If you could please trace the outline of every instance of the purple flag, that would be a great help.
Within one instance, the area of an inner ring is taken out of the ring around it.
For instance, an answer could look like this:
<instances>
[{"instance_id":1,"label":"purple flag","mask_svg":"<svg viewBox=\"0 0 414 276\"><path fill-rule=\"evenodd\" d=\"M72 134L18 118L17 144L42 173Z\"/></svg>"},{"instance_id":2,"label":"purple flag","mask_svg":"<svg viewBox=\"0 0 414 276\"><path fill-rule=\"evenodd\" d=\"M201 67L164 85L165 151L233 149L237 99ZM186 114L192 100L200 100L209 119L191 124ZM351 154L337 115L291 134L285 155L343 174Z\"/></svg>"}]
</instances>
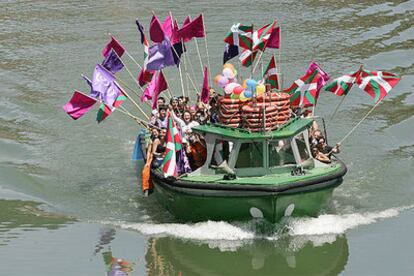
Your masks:
<instances>
[{"instance_id":1,"label":"purple flag","mask_svg":"<svg viewBox=\"0 0 414 276\"><path fill-rule=\"evenodd\" d=\"M312 61L309 66L306 72L306 74L310 74L317 69L320 75L322 77L318 79L317 86L317 91L318 91L326 84L330 77L328 73L327 73L323 70L320 67L317 63Z\"/></svg>"},{"instance_id":2,"label":"purple flag","mask_svg":"<svg viewBox=\"0 0 414 276\"><path fill-rule=\"evenodd\" d=\"M100 99L105 103L111 107L112 107L115 100L121 92L115 82L115 77L109 72L101 65L97 64L93 75L92 82L92 89L94 93L98 93L96 97Z\"/></svg>"},{"instance_id":3,"label":"purple flag","mask_svg":"<svg viewBox=\"0 0 414 276\"><path fill-rule=\"evenodd\" d=\"M75 91L72 97L63 107L64 110L72 119L77 120L89 111L97 101L97 100L81 92L77 91Z\"/></svg>"},{"instance_id":4,"label":"purple flag","mask_svg":"<svg viewBox=\"0 0 414 276\"><path fill-rule=\"evenodd\" d=\"M161 43L157 43L149 48L149 57L146 70L151 71L156 70L160 70L168 66L170 66L175 65L174 58L172 53L171 44L168 39L164 39Z\"/></svg>"},{"instance_id":5,"label":"purple flag","mask_svg":"<svg viewBox=\"0 0 414 276\"><path fill-rule=\"evenodd\" d=\"M110 52L108 55L107 55L102 63L103 67L104 67L110 71L114 74L119 71L124 67L124 65L116 53L112 48Z\"/></svg>"},{"instance_id":6,"label":"purple flag","mask_svg":"<svg viewBox=\"0 0 414 276\"><path fill-rule=\"evenodd\" d=\"M192 172L191 165L190 167L189 161L184 149L181 149L178 154L177 167L177 173L180 175Z\"/></svg>"}]
</instances>

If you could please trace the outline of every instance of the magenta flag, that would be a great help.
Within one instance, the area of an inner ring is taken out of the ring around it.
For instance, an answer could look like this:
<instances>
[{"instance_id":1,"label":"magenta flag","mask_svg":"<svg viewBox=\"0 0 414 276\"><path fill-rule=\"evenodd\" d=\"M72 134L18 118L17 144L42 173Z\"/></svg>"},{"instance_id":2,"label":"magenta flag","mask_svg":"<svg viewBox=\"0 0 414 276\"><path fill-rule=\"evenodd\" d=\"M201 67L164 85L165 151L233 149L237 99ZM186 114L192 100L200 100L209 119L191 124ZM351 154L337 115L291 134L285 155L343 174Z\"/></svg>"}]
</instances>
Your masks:
<instances>
[{"instance_id":1,"label":"magenta flag","mask_svg":"<svg viewBox=\"0 0 414 276\"><path fill-rule=\"evenodd\" d=\"M206 104L209 102L209 94L208 77L208 71L206 66L205 65L204 72L204 76L202 89L201 96L201 101Z\"/></svg>"},{"instance_id":2,"label":"magenta flag","mask_svg":"<svg viewBox=\"0 0 414 276\"><path fill-rule=\"evenodd\" d=\"M152 99L154 94L154 92L156 88L156 77L153 77L149 84L145 89L143 94L142 94L140 98L141 102L147 102L147 101Z\"/></svg>"},{"instance_id":3,"label":"magenta flag","mask_svg":"<svg viewBox=\"0 0 414 276\"><path fill-rule=\"evenodd\" d=\"M183 23L182 27L186 25L191 22L191 17L188 15L183 22Z\"/></svg>"},{"instance_id":4,"label":"magenta flag","mask_svg":"<svg viewBox=\"0 0 414 276\"><path fill-rule=\"evenodd\" d=\"M77 91L75 91L72 97L63 107L64 111L73 119L76 120L83 116L85 114L91 109L92 109L97 100L81 92Z\"/></svg>"},{"instance_id":5,"label":"magenta flag","mask_svg":"<svg viewBox=\"0 0 414 276\"><path fill-rule=\"evenodd\" d=\"M148 71L143 68L142 68L137 78L138 82L141 87L145 85L151 81L155 72L153 71Z\"/></svg>"},{"instance_id":6,"label":"magenta flag","mask_svg":"<svg viewBox=\"0 0 414 276\"><path fill-rule=\"evenodd\" d=\"M150 38L153 42L157 43L161 43L164 39L165 36L162 24L161 23L158 18L154 15L153 16L151 20L149 30Z\"/></svg>"},{"instance_id":7,"label":"magenta flag","mask_svg":"<svg viewBox=\"0 0 414 276\"><path fill-rule=\"evenodd\" d=\"M160 93L168 88L168 85L162 71L160 71L156 81L156 83L153 95L152 104L152 108L155 109L157 108L157 104L158 98ZM155 77L154 78L155 80Z\"/></svg>"},{"instance_id":8,"label":"magenta flag","mask_svg":"<svg viewBox=\"0 0 414 276\"><path fill-rule=\"evenodd\" d=\"M179 43L181 43L181 38L178 31L179 31L178 23L175 19L174 22L170 39L172 45Z\"/></svg>"},{"instance_id":9,"label":"magenta flag","mask_svg":"<svg viewBox=\"0 0 414 276\"><path fill-rule=\"evenodd\" d=\"M199 15L199 16L192 21L186 24L178 31L181 38L186 42L190 40L195 37L200 38L205 37L204 23L202 14Z\"/></svg>"},{"instance_id":10,"label":"magenta flag","mask_svg":"<svg viewBox=\"0 0 414 276\"><path fill-rule=\"evenodd\" d=\"M281 38L280 35L280 27L276 27L278 28L274 28L272 31L266 46L268 48L275 48L279 49L280 47Z\"/></svg>"},{"instance_id":11,"label":"magenta flag","mask_svg":"<svg viewBox=\"0 0 414 276\"><path fill-rule=\"evenodd\" d=\"M163 29L165 36L166 36L170 39L171 39L173 30L173 23L171 11L168 16L166 18L163 23Z\"/></svg>"},{"instance_id":12,"label":"magenta flag","mask_svg":"<svg viewBox=\"0 0 414 276\"><path fill-rule=\"evenodd\" d=\"M316 62L312 61L309 66L306 72L306 74L311 74L314 72L312 71L318 70L319 75L321 76L318 80L317 85L317 89L318 93L319 91L327 82L330 78L329 74L322 69Z\"/></svg>"},{"instance_id":13,"label":"magenta flag","mask_svg":"<svg viewBox=\"0 0 414 276\"><path fill-rule=\"evenodd\" d=\"M116 52L119 57L121 57L125 51L125 48L112 36L111 35L111 40L107 43L105 47L102 51L102 56L107 57L111 50L112 48Z\"/></svg>"}]
</instances>

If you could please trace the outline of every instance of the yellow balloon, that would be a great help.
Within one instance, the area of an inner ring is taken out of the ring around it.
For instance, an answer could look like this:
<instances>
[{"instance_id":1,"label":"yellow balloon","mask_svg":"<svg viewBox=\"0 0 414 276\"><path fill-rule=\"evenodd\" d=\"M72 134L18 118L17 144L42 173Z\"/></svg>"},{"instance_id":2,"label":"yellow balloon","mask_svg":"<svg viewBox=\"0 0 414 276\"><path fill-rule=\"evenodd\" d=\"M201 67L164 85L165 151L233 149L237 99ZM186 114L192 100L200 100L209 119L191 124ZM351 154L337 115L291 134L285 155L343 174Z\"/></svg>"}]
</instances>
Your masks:
<instances>
[{"instance_id":1,"label":"yellow balloon","mask_svg":"<svg viewBox=\"0 0 414 276\"><path fill-rule=\"evenodd\" d=\"M247 84L245 79L242 84L243 87L246 88L247 88Z\"/></svg>"},{"instance_id":2,"label":"yellow balloon","mask_svg":"<svg viewBox=\"0 0 414 276\"><path fill-rule=\"evenodd\" d=\"M250 99L246 97L245 96L243 91L239 96L239 100L243 102L247 101L248 100Z\"/></svg>"},{"instance_id":3,"label":"yellow balloon","mask_svg":"<svg viewBox=\"0 0 414 276\"><path fill-rule=\"evenodd\" d=\"M235 68L232 64L228 63L225 63L223 66L223 70L225 68L230 68L233 72L235 69Z\"/></svg>"},{"instance_id":4,"label":"yellow balloon","mask_svg":"<svg viewBox=\"0 0 414 276\"><path fill-rule=\"evenodd\" d=\"M264 93L266 89L265 85L261 84L256 86L256 91L257 95L260 95Z\"/></svg>"}]
</instances>

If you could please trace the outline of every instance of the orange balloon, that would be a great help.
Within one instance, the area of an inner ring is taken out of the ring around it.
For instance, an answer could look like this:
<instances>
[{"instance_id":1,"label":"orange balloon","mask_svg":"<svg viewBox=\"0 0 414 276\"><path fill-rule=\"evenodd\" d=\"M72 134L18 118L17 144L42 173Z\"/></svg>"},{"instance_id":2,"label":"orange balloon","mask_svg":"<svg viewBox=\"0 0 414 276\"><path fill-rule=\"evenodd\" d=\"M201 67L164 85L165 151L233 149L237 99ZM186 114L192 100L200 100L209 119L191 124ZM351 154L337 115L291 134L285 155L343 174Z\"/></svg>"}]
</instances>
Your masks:
<instances>
[{"instance_id":1,"label":"orange balloon","mask_svg":"<svg viewBox=\"0 0 414 276\"><path fill-rule=\"evenodd\" d=\"M217 86L218 84L218 83L222 75L216 75L214 79L214 82Z\"/></svg>"},{"instance_id":2,"label":"orange balloon","mask_svg":"<svg viewBox=\"0 0 414 276\"><path fill-rule=\"evenodd\" d=\"M245 79L242 84L243 87L246 88L247 88L247 84Z\"/></svg>"}]
</instances>

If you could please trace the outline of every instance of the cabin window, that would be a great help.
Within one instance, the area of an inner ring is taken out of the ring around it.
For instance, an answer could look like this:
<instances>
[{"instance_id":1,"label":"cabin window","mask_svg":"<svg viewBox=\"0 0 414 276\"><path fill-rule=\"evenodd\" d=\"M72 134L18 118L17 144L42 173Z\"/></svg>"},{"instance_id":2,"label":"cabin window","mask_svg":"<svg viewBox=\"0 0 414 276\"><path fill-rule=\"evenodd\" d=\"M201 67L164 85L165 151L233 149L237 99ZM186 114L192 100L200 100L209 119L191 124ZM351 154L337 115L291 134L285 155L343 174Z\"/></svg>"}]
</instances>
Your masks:
<instances>
[{"instance_id":1,"label":"cabin window","mask_svg":"<svg viewBox=\"0 0 414 276\"><path fill-rule=\"evenodd\" d=\"M268 147L269 157L269 167L274 167L293 164L297 164L296 163L291 145L290 140L286 139L285 140L281 140L274 142L269 143Z\"/></svg>"},{"instance_id":2,"label":"cabin window","mask_svg":"<svg viewBox=\"0 0 414 276\"><path fill-rule=\"evenodd\" d=\"M225 159L228 163L229 153L233 147L233 143L231 142L226 141L217 139L214 146L213 155L211 161L211 165L220 165Z\"/></svg>"},{"instance_id":3,"label":"cabin window","mask_svg":"<svg viewBox=\"0 0 414 276\"><path fill-rule=\"evenodd\" d=\"M263 167L263 144L261 143L256 142L252 143L245 143L241 144L237 160L235 166L235 168L252 168Z\"/></svg>"},{"instance_id":4,"label":"cabin window","mask_svg":"<svg viewBox=\"0 0 414 276\"><path fill-rule=\"evenodd\" d=\"M300 154L301 163L305 161L310 158L310 153L309 155L308 149L306 145L305 138L303 132L296 137L296 143L298 148L299 156Z\"/></svg>"}]
</instances>

